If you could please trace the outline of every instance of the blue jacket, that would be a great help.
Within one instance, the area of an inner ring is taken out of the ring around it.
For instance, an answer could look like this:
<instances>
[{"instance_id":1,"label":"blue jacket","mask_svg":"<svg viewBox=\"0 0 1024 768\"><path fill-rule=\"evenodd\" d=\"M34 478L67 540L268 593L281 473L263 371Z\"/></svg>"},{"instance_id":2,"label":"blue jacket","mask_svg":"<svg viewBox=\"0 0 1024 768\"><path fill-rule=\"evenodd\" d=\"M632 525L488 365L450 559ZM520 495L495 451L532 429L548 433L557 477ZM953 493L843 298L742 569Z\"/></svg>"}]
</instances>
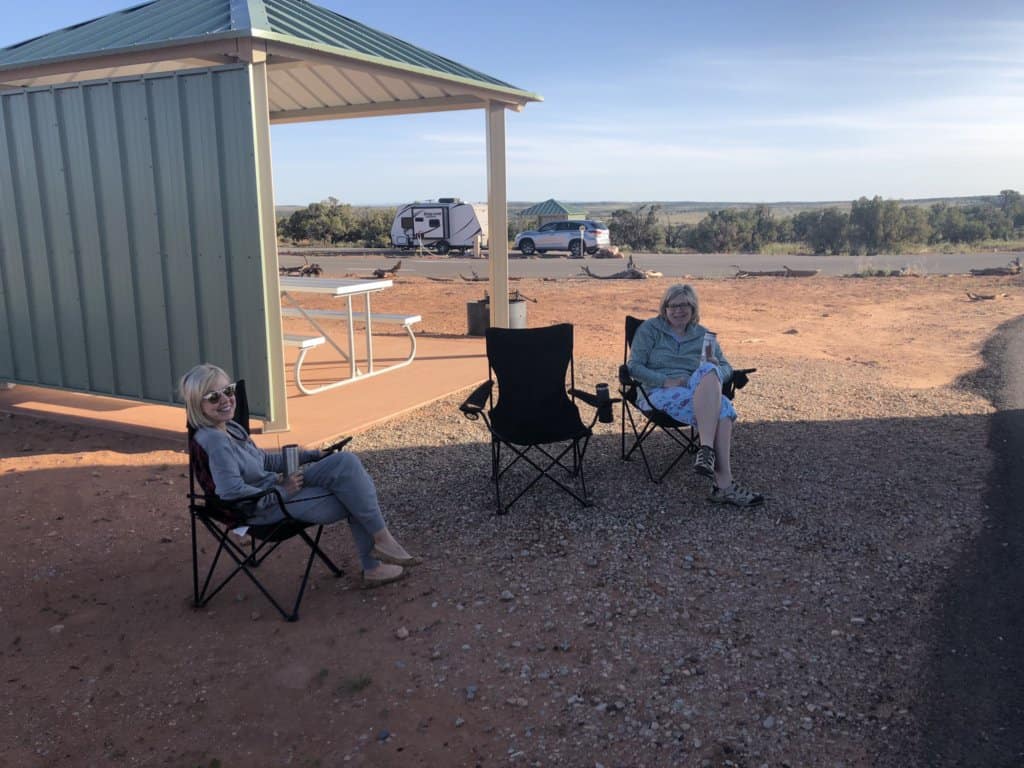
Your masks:
<instances>
[{"instance_id":1,"label":"blue jacket","mask_svg":"<svg viewBox=\"0 0 1024 768\"><path fill-rule=\"evenodd\" d=\"M700 366L701 348L706 329L703 325L692 325L686 329L681 339L677 339L668 323L659 316L645 321L638 327L631 346L628 367L631 375L648 388L662 387L666 378L687 378ZM722 382L727 382L732 376L732 368L724 356L716 338L713 347Z\"/></svg>"}]
</instances>

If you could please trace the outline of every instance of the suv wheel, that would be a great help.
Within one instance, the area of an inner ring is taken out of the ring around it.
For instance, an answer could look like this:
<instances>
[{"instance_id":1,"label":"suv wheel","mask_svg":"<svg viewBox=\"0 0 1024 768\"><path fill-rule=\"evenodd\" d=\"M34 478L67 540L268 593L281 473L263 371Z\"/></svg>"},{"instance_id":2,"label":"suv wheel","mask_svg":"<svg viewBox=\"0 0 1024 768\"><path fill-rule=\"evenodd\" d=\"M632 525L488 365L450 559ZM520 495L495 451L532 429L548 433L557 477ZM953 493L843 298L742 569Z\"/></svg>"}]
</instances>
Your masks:
<instances>
[{"instance_id":1,"label":"suv wheel","mask_svg":"<svg viewBox=\"0 0 1024 768\"><path fill-rule=\"evenodd\" d=\"M569 250L571 258L580 258L582 254L582 244L579 239L575 239L569 242Z\"/></svg>"},{"instance_id":2,"label":"suv wheel","mask_svg":"<svg viewBox=\"0 0 1024 768\"><path fill-rule=\"evenodd\" d=\"M533 254L535 251L535 245L533 239L526 238L521 240L519 244L519 249L523 254L528 256Z\"/></svg>"}]
</instances>

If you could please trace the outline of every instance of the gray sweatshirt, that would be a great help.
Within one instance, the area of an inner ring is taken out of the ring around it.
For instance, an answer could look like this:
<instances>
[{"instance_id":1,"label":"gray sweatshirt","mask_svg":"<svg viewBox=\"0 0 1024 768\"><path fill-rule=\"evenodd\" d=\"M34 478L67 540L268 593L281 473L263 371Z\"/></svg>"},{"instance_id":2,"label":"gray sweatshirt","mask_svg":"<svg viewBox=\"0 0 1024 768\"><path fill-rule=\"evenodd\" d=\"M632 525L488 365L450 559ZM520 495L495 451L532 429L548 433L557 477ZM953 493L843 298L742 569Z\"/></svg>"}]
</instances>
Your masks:
<instances>
[{"instance_id":1,"label":"gray sweatshirt","mask_svg":"<svg viewBox=\"0 0 1024 768\"><path fill-rule=\"evenodd\" d=\"M286 501L289 497L281 486L284 459L280 452L266 452L258 448L240 425L230 420L224 430L208 427L201 427L196 431L195 439L207 453L210 470L218 496L226 501L260 493L275 486ZM321 455L319 451L301 450L300 464L318 460ZM261 509L276 505L276 498L271 495L260 500L256 506Z\"/></svg>"}]
</instances>

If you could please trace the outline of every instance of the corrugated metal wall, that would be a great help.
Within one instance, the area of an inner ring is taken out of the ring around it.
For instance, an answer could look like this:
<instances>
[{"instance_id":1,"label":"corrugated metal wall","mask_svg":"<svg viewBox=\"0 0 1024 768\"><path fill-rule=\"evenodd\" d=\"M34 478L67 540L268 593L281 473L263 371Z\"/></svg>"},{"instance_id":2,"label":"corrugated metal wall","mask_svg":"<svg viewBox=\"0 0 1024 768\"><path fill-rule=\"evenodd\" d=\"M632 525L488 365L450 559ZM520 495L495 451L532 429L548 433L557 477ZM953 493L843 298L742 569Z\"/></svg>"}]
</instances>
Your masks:
<instances>
[{"instance_id":1,"label":"corrugated metal wall","mask_svg":"<svg viewBox=\"0 0 1024 768\"><path fill-rule=\"evenodd\" d=\"M246 66L231 67L0 93L0 326L0 379L161 402L178 402L176 384L181 374L198 361L215 362L248 381L254 413L266 417L269 400L266 323L250 78Z\"/></svg>"}]
</instances>

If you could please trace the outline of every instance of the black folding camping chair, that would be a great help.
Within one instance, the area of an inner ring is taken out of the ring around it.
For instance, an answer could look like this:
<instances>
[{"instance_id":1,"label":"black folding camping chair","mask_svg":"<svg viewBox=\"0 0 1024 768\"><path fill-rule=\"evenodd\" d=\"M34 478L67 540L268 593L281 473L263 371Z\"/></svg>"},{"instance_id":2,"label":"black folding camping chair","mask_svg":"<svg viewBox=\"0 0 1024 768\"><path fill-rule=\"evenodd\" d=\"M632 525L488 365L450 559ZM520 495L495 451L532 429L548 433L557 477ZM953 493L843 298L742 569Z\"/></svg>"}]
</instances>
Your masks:
<instances>
[{"instance_id":1,"label":"black folding camping chair","mask_svg":"<svg viewBox=\"0 0 1024 768\"><path fill-rule=\"evenodd\" d=\"M492 478L499 514L507 513L514 503L544 477L586 507L592 504L587 492L583 470L585 453L595 422L611 423L613 419L612 400L605 386L592 393L576 389L573 356L573 326L569 323L535 329L513 329L487 328L485 335L490 378L478 387L459 408L471 420L482 418L491 435ZM503 501L502 482L513 468L526 469L529 478L508 503ZM577 399L594 408L594 415L588 424L581 419Z\"/></svg>"},{"instance_id":2,"label":"black folding camping chair","mask_svg":"<svg viewBox=\"0 0 1024 768\"><path fill-rule=\"evenodd\" d=\"M625 319L625 338L623 362L619 369L619 390L622 402L621 435L621 459L629 461L637 451L641 455L649 480L659 484L679 462L689 454L696 454L699 448L699 436L695 427L676 420L666 412L652 406L644 386L629 373L628 363L630 349L636 332L643 320L627 315ZM655 476L645 446L651 435L660 431L674 443L674 455L662 471ZM734 369L731 377L722 386L723 395L731 400L737 391L748 383L748 375L757 369L744 369ZM647 406L643 409L638 405L641 395ZM627 433L627 421L632 435Z\"/></svg>"},{"instance_id":3,"label":"black folding camping chair","mask_svg":"<svg viewBox=\"0 0 1024 768\"><path fill-rule=\"evenodd\" d=\"M257 495L226 501L217 496L206 452L195 439L195 430L188 425L189 464L189 508L191 525L193 586L193 605L197 608L204 606L240 573L245 574L287 621L296 621L314 559L319 558L336 578L344 573L324 553L319 546L324 526L296 520L288 512L287 505L277 490L273 488ZM281 544L295 538L309 547L309 554L304 563L304 570L290 610L286 610L259 577L257 569ZM279 522L260 525L247 525L248 513L258 500L269 495L274 496L284 516ZM200 528L207 530L217 546L200 585L201 549L198 541ZM243 380L236 384L236 408L234 420L249 432L249 411ZM215 577L222 555L226 555L222 574ZM316 528L314 536L310 536L308 530L311 526ZM248 536L248 547L243 541Z\"/></svg>"}]
</instances>

